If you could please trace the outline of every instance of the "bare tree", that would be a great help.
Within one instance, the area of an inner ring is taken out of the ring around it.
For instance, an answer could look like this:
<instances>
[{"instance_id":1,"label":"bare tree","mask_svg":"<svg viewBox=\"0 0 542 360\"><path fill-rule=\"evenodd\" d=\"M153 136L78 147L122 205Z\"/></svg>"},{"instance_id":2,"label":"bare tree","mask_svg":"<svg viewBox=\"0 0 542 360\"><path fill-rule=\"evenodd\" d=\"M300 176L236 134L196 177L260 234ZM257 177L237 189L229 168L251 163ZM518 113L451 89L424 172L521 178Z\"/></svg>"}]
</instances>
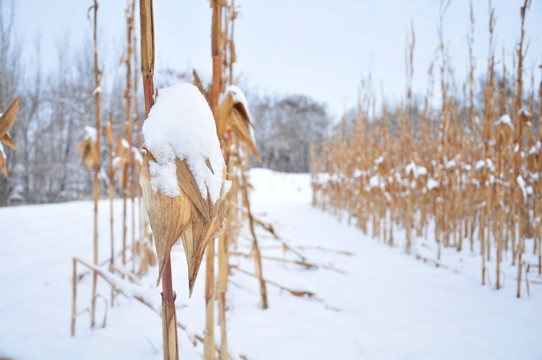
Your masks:
<instances>
[{"instance_id":1,"label":"bare tree","mask_svg":"<svg viewBox=\"0 0 542 360\"><path fill-rule=\"evenodd\" d=\"M308 172L310 168L310 147L312 143L317 147L331 122L324 105L307 96L297 95L279 98L266 97L262 98L251 98L251 109L255 125L257 145L262 159L262 166L274 170L288 172Z\"/></svg>"}]
</instances>

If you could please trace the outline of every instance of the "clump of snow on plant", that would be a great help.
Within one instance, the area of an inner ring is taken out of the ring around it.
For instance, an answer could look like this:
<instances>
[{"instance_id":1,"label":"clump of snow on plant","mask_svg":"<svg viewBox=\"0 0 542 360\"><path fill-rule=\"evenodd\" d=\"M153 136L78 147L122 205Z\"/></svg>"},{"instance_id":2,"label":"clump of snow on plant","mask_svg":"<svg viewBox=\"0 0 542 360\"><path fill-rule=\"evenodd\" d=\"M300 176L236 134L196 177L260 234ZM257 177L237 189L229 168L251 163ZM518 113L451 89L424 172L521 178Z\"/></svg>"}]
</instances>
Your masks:
<instances>
[{"instance_id":1,"label":"clump of snow on plant","mask_svg":"<svg viewBox=\"0 0 542 360\"><path fill-rule=\"evenodd\" d=\"M512 130L514 128L512 122L512 121L509 115L505 114L501 116L496 123L496 125L500 125L501 124L509 126Z\"/></svg>"},{"instance_id":2,"label":"clump of snow on plant","mask_svg":"<svg viewBox=\"0 0 542 360\"><path fill-rule=\"evenodd\" d=\"M429 190L433 190L434 189L439 188L440 184L439 181L432 178L429 178L427 182L427 187Z\"/></svg>"},{"instance_id":3,"label":"clump of snow on plant","mask_svg":"<svg viewBox=\"0 0 542 360\"><path fill-rule=\"evenodd\" d=\"M94 142L98 141L97 140L97 129L91 126L85 126L84 130L85 132L85 139L90 139Z\"/></svg>"},{"instance_id":4,"label":"clump of snow on plant","mask_svg":"<svg viewBox=\"0 0 542 360\"><path fill-rule=\"evenodd\" d=\"M165 196L174 197L180 195L180 189L177 181L175 159L185 160L192 173L203 198L207 200L207 190L213 203L220 199L225 165L221 151L213 115L207 101L196 87L187 83L183 83L168 88L160 89L156 102L142 128L145 146L157 161L149 160L149 166L151 178L150 183L154 192L161 191ZM208 158L213 171L205 164Z\"/></svg>"},{"instance_id":5,"label":"clump of snow on plant","mask_svg":"<svg viewBox=\"0 0 542 360\"><path fill-rule=\"evenodd\" d=\"M529 111L526 107L522 107L518 112L518 115L522 115L528 118L532 116L531 115Z\"/></svg>"},{"instance_id":6,"label":"clump of snow on plant","mask_svg":"<svg viewBox=\"0 0 542 360\"><path fill-rule=\"evenodd\" d=\"M248 101L244 93L238 86L234 85L228 85L225 89L224 93L221 94L219 98L220 105L224 100L227 95L231 93L233 100L234 103L241 103L245 109L250 120L250 122L252 118L249 110ZM255 145L256 143L256 139L254 134L254 130L252 124L248 126L250 135Z\"/></svg>"},{"instance_id":7,"label":"clump of snow on plant","mask_svg":"<svg viewBox=\"0 0 542 360\"><path fill-rule=\"evenodd\" d=\"M98 94L101 94L102 92L102 88L103 87L99 86L97 87L93 90L92 95L95 96Z\"/></svg>"},{"instance_id":8,"label":"clump of snow on plant","mask_svg":"<svg viewBox=\"0 0 542 360\"><path fill-rule=\"evenodd\" d=\"M219 102L220 104L228 94L231 94L233 98L234 103L237 102L241 103L245 108L250 119L249 107L248 106L248 101L244 93L238 86L234 85L228 85L225 89L224 93L220 95Z\"/></svg>"}]
</instances>

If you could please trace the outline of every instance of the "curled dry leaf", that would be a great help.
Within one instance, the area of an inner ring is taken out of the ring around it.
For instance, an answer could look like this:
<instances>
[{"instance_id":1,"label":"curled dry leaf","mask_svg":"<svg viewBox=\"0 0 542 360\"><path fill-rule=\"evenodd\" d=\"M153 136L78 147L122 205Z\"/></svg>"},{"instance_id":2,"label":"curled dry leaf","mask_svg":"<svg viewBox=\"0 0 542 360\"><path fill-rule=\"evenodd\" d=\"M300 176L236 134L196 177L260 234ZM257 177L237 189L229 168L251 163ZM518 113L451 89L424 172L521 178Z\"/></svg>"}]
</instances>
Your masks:
<instances>
[{"instance_id":1,"label":"curled dry leaf","mask_svg":"<svg viewBox=\"0 0 542 360\"><path fill-rule=\"evenodd\" d=\"M261 162L260 156L256 146L253 134L253 125L250 116L246 99L241 90L235 86L228 86L220 104L218 130L218 135L220 139L228 131L232 131L239 140L248 147L255 157Z\"/></svg>"},{"instance_id":2,"label":"curled dry leaf","mask_svg":"<svg viewBox=\"0 0 542 360\"><path fill-rule=\"evenodd\" d=\"M96 144L91 138L88 138L78 144L77 149L87 169L87 171L91 171L92 167L93 166L98 163L98 152Z\"/></svg>"},{"instance_id":3,"label":"curled dry leaf","mask_svg":"<svg viewBox=\"0 0 542 360\"><path fill-rule=\"evenodd\" d=\"M119 186L123 191L126 185L124 177L124 172L129 162L130 150L128 142L124 139L123 139L120 134L117 137L117 150L116 157L114 163L114 167L120 169L118 178Z\"/></svg>"},{"instance_id":4,"label":"curled dry leaf","mask_svg":"<svg viewBox=\"0 0 542 360\"><path fill-rule=\"evenodd\" d=\"M7 168L5 154L2 145L2 143L16 151L17 151L16 146L10 137L8 133L14 122L18 112L20 97L18 97L8 108L2 115L0 118L0 168L4 176L7 177Z\"/></svg>"}]
</instances>

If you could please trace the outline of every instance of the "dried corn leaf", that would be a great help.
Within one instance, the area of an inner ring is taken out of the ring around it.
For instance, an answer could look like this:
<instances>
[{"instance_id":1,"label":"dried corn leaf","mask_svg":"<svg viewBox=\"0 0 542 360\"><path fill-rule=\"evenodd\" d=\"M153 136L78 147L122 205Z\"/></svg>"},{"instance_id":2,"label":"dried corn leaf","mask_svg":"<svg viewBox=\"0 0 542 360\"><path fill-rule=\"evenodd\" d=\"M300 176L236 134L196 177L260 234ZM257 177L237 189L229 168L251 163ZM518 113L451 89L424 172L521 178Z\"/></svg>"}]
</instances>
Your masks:
<instances>
[{"instance_id":1,"label":"dried corn leaf","mask_svg":"<svg viewBox=\"0 0 542 360\"><path fill-rule=\"evenodd\" d=\"M210 93L209 89L205 89L205 88L196 70L194 68L193 70L193 76L194 78L193 83L199 90L204 96L208 103L210 103Z\"/></svg>"},{"instance_id":2,"label":"dried corn leaf","mask_svg":"<svg viewBox=\"0 0 542 360\"><path fill-rule=\"evenodd\" d=\"M93 166L98 164L98 153L97 148L95 143L92 139L88 138L77 145L77 149L87 169L87 171L91 171L92 167Z\"/></svg>"},{"instance_id":3,"label":"dried corn leaf","mask_svg":"<svg viewBox=\"0 0 542 360\"><path fill-rule=\"evenodd\" d=\"M191 224L192 212L192 203L186 194L181 190L179 195L173 198L165 195L161 191L155 192L151 189L150 178L149 161L153 161L151 155L147 152L144 156L143 165L141 169L140 180L143 197L149 220L155 239L156 252L158 257L159 269L159 273L158 282L161 277L172 247L180 237L182 232L186 230Z\"/></svg>"},{"instance_id":4,"label":"dried corn leaf","mask_svg":"<svg viewBox=\"0 0 542 360\"><path fill-rule=\"evenodd\" d=\"M218 136L222 138L227 130L232 131L242 144L246 145L256 158L261 162L261 158L257 149L252 131L253 125L250 118L249 112L244 102L234 97L234 93L230 90L225 96L220 105L218 129Z\"/></svg>"},{"instance_id":5,"label":"dried corn leaf","mask_svg":"<svg viewBox=\"0 0 542 360\"><path fill-rule=\"evenodd\" d=\"M16 151L17 151L16 145L14 143L10 137L8 133L6 133L1 139L0 137L0 142L4 143L6 145L12 149Z\"/></svg>"},{"instance_id":6,"label":"dried corn leaf","mask_svg":"<svg viewBox=\"0 0 542 360\"><path fill-rule=\"evenodd\" d=\"M204 200L197 186L196 182L185 161L176 160L177 176L179 180L179 184L182 192L186 193L192 202L192 225L181 236L189 270L188 274L189 278L189 290L191 295L203 257L204 252L210 240L218 236L221 225L226 213L227 203L223 195L214 205L211 200L211 196L207 193L207 200ZM206 165L213 171L208 160Z\"/></svg>"},{"instance_id":7,"label":"dried corn leaf","mask_svg":"<svg viewBox=\"0 0 542 360\"><path fill-rule=\"evenodd\" d=\"M108 123L104 125L104 129L108 140L109 147L111 148L113 147L114 139L113 131L111 123Z\"/></svg>"},{"instance_id":8,"label":"dried corn leaf","mask_svg":"<svg viewBox=\"0 0 542 360\"><path fill-rule=\"evenodd\" d=\"M8 175L7 170L6 159L5 159L3 150L1 147L1 143L0 145L0 168L5 178L6 177L7 179Z\"/></svg>"},{"instance_id":9,"label":"dried corn leaf","mask_svg":"<svg viewBox=\"0 0 542 360\"><path fill-rule=\"evenodd\" d=\"M12 127L18 112L20 97L18 97L8 108L2 115L0 118L0 141L12 149L17 150L15 145L11 139L8 134L9 129Z\"/></svg>"},{"instance_id":10,"label":"dried corn leaf","mask_svg":"<svg viewBox=\"0 0 542 360\"><path fill-rule=\"evenodd\" d=\"M195 207L204 217L206 221L210 221L210 210L207 202L203 198L191 171L190 170L186 162L176 159L176 168L179 185L181 189L188 197L191 200Z\"/></svg>"}]
</instances>

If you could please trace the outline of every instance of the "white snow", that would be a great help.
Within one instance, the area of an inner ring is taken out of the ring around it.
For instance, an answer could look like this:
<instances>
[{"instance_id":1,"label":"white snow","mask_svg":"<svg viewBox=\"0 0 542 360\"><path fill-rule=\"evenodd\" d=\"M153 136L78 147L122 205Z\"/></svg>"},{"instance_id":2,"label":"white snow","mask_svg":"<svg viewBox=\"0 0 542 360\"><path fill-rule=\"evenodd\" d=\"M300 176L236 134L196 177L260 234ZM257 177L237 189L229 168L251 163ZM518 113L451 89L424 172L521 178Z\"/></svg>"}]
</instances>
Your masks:
<instances>
[{"instance_id":1,"label":"white snow","mask_svg":"<svg viewBox=\"0 0 542 360\"><path fill-rule=\"evenodd\" d=\"M411 174L411 172L413 176L414 175L416 171L416 165L413 161L406 165L405 169L407 174Z\"/></svg>"},{"instance_id":2,"label":"white snow","mask_svg":"<svg viewBox=\"0 0 542 360\"><path fill-rule=\"evenodd\" d=\"M113 158L112 163L112 164L114 167L118 165L117 164L121 161L122 161L122 158L118 156L117 156Z\"/></svg>"},{"instance_id":3,"label":"white snow","mask_svg":"<svg viewBox=\"0 0 542 360\"><path fill-rule=\"evenodd\" d=\"M248 101L244 93L238 86L234 85L228 85L220 96L219 99L219 103L223 103L222 102L226 95L231 94L234 102L238 102L242 104L247 111L250 119L250 114L249 110Z\"/></svg>"},{"instance_id":4,"label":"white snow","mask_svg":"<svg viewBox=\"0 0 542 360\"><path fill-rule=\"evenodd\" d=\"M440 185L439 181L432 178L429 178L427 182L427 188L430 190L432 190L439 187Z\"/></svg>"},{"instance_id":5,"label":"white snow","mask_svg":"<svg viewBox=\"0 0 542 360\"><path fill-rule=\"evenodd\" d=\"M379 188L384 189L385 187L385 182L384 180L381 176L377 175L373 175L369 180L369 188Z\"/></svg>"},{"instance_id":6,"label":"white snow","mask_svg":"<svg viewBox=\"0 0 542 360\"><path fill-rule=\"evenodd\" d=\"M251 194L253 212L257 218L273 225L278 235L317 268L307 269L292 264L267 260L265 256L299 260L292 252L284 251L280 242L258 227L257 232L262 251L264 277L291 289L312 291L314 298L299 298L268 284L269 310L260 310L258 280L233 269L227 295L228 342L234 360L244 355L249 359L314 359L541 359L542 351L539 338L542 331L542 285L534 270L529 273L530 297L515 298L517 268L510 266L511 258L505 258L502 264L504 289L494 290L495 256L487 263L490 285L480 286L480 256L467 250L443 249L441 263L447 268L437 268L404 254L404 231L395 228L396 247L391 248L365 235L355 227L311 206L310 176L306 174L284 174L258 169L251 171L251 181L256 190ZM92 201L59 204L0 208L0 356L16 359L110 359L161 360L161 318L139 302L118 295L116 306L108 310L106 328L101 327L110 288L100 278L98 285L97 327L91 331L87 309L90 303L92 282L90 276L83 277L78 287L76 336L70 338L72 256L77 256L90 263L92 251ZM182 246L174 246L172 253L173 286L177 293L177 319L193 333L202 335L205 324L204 282L197 282L191 300L185 290L187 274ZM105 261L109 254L109 200L102 200L99 205L100 260ZM194 347L185 332L178 330L181 359L193 360L202 358L202 345ZM152 288L154 276L141 278L141 286L121 286L127 292L160 301L158 290ZM431 225L427 239L415 238L417 253L436 260L437 246L432 236L435 228ZM239 251L249 253L251 248L250 232L245 228L239 240ZM234 258L233 263L241 269L254 271L252 259ZM115 250L119 251L122 240L122 221L115 221ZM531 256L532 242L526 241L525 260L536 264ZM122 200L115 201L116 220L122 217ZM216 328L217 344L220 330Z\"/></svg>"},{"instance_id":7,"label":"white snow","mask_svg":"<svg viewBox=\"0 0 542 360\"><path fill-rule=\"evenodd\" d=\"M421 176L426 176L428 174L427 169L423 166L417 166L416 171L416 177Z\"/></svg>"},{"instance_id":8,"label":"white snow","mask_svg":"<svg viewBox=\"0 0 542 360\"><path fill-rule=\"evenodd\" d=\"M139 149L135 147L132 147L132 153L133 151L135 161L136 161L140 164L144 163L143 162L143 158Z\"/></svg>"},{"instance_id":9,"label":"white snow","mask_svg":"<svg viewBox=\"0 0 542 360\"><path fill-rule=\"evenodd\" d=\"M521 175L517 175L519 176L516 179L517 183L521 190L523 198L525 202L528 200L528 195L529 195L526 187L526 183L522 176Z\"/></svg>"},{"instance_id":10,"label":"white snow","mask_svg":"<svg viewBox=\"0 0 542 360\"><path fill-rule=\"evenodd\" d=\"M479 160L475 165L475 170L478 171L482 171L486 166L489 171L495 171L495 166L492 160L488 158L489 159L483 160Z\"/></svg>"},{"instance_id":11,"label":"white snow","mask_svg":"<svg viewBox=\"0 0 542 360\"><path fill-rule=\"evenodd\" d=\"M99 86L95 88L92 93L92 96L96 96L96 94L101 94L102 92L102 88L103 87Z\"/></svg>"},{"instance_id":12,"label":"white snow","mask_svg":"<svg viewBox=\"0 0 542 360\"><path fill-rule=\"evenodd\" d=\"M94 142L97 142L97 131L95 127L89 126L85 126L84 130L85 132L85 139L90 139Z\"/></svg>"},{"instance_id":13,"label":"white snow","mask_svg":"<svg viewBox=\"0 0 542 360\"><path fill-rule=\"evenodd\" d=\"M518 111L518 115L522 115L528 118L532 116L531 115L528 109L529 108L523 107Z\"/></svg>"},{"instance_id":14,"label":"white snow","mask_svg":"<svg viewBox=\"0 0 542 360\"><path fill-rule=\"evenodd\" d=\"M126 139L122 139L121 141L122 147L126 149L130 149L130 147L129 143Z\"/></svg>"},{"instance_id":15,"label":"white snow","mask_svg":"<svg viewBox=\"0 0 542 360\"><path fill-rule=\"evenodd\" d=\"M359 169L356 169L354 173L354 176L353 177L357 179L358 178L360 178L367 175L367 172Z\"/></svg>"},{"instance_id":16,"label":"white snow","mask_svg":"<svg viewBox=\"0 0 542 360\"><path fill-rule=\"evenodd\" d=\"M455 160L452 160L448 161L445 165L446 170L453 170L456 166L456 162Z\"/></svg>"},{"instance_id":17,"label":"white snow","mask_svg":"<svg viewBox=\"0 0 542 360\"><path fill-rule=\"evenodd\" d=\"M512 121L509 115L505 114L501 116L496 123L496 125L498 125L502 124L508 126L513 130L514 129Z\"/></svg>"},{"instance_id":18,"label":"white snow","mask_svg":"<svg viewBox=\"0 0 542 360\"><path fill-rule=\"evenodd\" d=\"M207 190L213 203L219 199L223 181L223 173L225 165L217 136L214 118L206 100L196 87L187 83L183 83L168 88L160 89L158 98L142 128L145 146L155 158L156 162L150 162L151 184L153 191L162 191L166 196L174 197L178 195L180 190L176 176L175 159L185 160L194 176L202 197L207 200ZM213 171L209 170L205 159L209 159Z\"/></svg>"},{"instance_id":19,"label":"white snow","mask_svg":"<svg viewBox=\"0 0 542 360\"><path fill-rule=\"evenodd\" d=\"M542 145L540 141L537 141L535 145L532 146L528 153L528 155L536 155L536 154L541 152L542 146Z\"/></svg>"}]
</instances>

